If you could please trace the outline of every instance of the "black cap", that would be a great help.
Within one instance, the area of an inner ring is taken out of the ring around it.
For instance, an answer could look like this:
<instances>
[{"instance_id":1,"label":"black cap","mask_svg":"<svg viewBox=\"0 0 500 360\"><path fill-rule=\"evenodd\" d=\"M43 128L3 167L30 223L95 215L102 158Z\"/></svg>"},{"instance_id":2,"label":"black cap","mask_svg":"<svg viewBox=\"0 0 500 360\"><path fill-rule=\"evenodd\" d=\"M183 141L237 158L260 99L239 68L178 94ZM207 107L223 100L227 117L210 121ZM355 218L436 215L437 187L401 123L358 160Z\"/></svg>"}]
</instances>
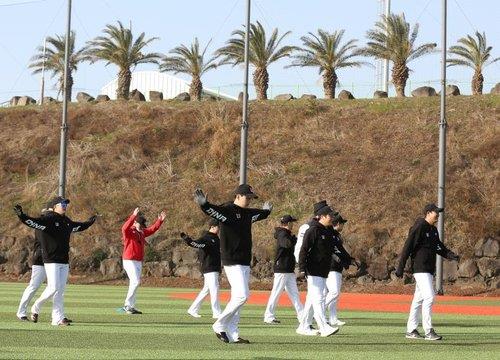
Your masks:
<instances>
[{"instance_id":1,"label":"black cap","mask_svg":"<svg viewBox=\"0 0 500 360\"><path fill-rule=\"evenodd\" d=\"M338 213L333 210L330 206L327 205L322 207L317 211L316 215L320 216L323 215L327 215L329 214L333 216L337 215Z\"/></svg>"},{"instance_id":2,"label":"black cap","mask_svg":"<svg viewBox=\"0 0 500 360\"><path fill-rule=\"evenodd\" d=\"M47 208L54 208L55 205L64 203L69 204L70 202L70 200L60 196L56 196L49 200L47 204Z\"/></svg>"},{"instance_id":3,"label":"black cap","mask_svg":"<svg viewBox=\"0 0 500 360\"><path fill-rule=\"evenodd\" d=\"M280 219L280 223L283 224L287 224L292 222L296 222L297 220L297 219L288 214L283 216Z\"/></svg>"},{"instance_id":4,"label":"black cap","mask_svg":"<svg viewBox=\"0 0 500 360\"><path fill-rule=\"evenodd\" d=\"M327 206L327 201L325 200L321 200L313 205L313 213L314 215L318 215L318 211L323 207Z\"/></svg>"},{"instance_id":5,"label":"black cap","mask_svg":"<svg viewBox=\"0 0 500 360\"><path fill-rule=\"evenodd\" d=\"M427 204L424 208L424 213L433 212L437 212L437 213L445 211L444 210L444 208L440 208L433 203L429 203L431 204Z\"/></svg>"},{"instance_id":6,"label":"black cap","mask_svg":"<svg viewBox=\"0 0 500 360\"><path fill-rule=\"evenodd\" d=\"M213 218L210 218L208 222L208 224L209 228L219 226L219 221Z\"/></svg>"},{"instance_id":7,"label":"black cap","mask_svg":"<svg viewBox=\"0 0 500 360\"><path fill-rule=\"evenodd\" d=\"M241 184L235 189L234 194L235 195L243 195L248 197L257 199L258 197L253 191L252 187L250 185L246 184Z\"/></svg>"},{"instance_id":8,"label":"black cap","mask_svg":"<svg viewBox=\"0 0 500 360\"><path fill-rule=\"evenodd\" d=\"M145 214L139 213L136 218L135 221L141 225L141 226L146 227L146 225L147 221L145 216L143 215Z\"/></svg>"},{"instance_id":9,"label":"black cap","mask_svg":"<svg viewBox=\"0 0 500 360\"><path fill-rule=\"evenodd\" d=\"M343 224L347 222L347 220L343 218L340 214L336 214L333 220L334 225L335 224Z\"/></svg>"}]
</instances>

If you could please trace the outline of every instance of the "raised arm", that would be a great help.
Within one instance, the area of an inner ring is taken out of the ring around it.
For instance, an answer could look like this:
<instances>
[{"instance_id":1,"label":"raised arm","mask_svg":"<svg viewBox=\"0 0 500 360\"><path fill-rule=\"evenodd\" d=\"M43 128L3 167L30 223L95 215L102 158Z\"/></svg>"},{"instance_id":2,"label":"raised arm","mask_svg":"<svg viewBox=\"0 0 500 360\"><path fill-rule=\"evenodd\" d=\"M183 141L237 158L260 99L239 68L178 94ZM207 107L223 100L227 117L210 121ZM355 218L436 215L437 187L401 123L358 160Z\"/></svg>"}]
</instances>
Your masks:
<instances>
[{"instance_id":1,"label":"raised arm","mask_svg":"<svg viewBox=\"0 0 500 360\"><path fill-rule=\"evenodd\" d=\"M220 206L209 203L207 197L201 189L196 189L194 197L196 202L204 213L222 223L230 223L234 221L234 217L231 211L227 208L223 206Z\"/></svg>"},{"instance_id":2,"label":"raised arm","mask_svg":"<svg viewBox=\"0 0 500 360\"><path fill-rule=\"evenodd\" d=\"M262 220L266 219L271 213L273 207L269 202L265 202L262 209L260 209L252 208L248 210L251 212L252 219L252 223Z\"/></svg>"},{"instance_id":3,"label":"raised arm","mask_svg":"<svg viewBox=\"0 0 500 360\"><path fill-rule=\"evenodd\" d=\"M122 228L122 234L124 234L132 227L134 222L136 219L139 212L139 208L136 208L123 225Z\"/></svg>"},{"instance_id":4,"label":"raised arm","mask_svg":"<svg viewBox=\"0 0 500 360\"><path fill-rule=\"evenodd\" d=\"M87 229L91 226L93 225L97 218L97 216L95 215L91 216L86 222L75 222L70 220L70 224L72 228L72 232L81 232Z\"/></svg>"},{"instance_id":5,"label":"raised arm","mask_svg":"<svg viewBox=\"0 0 500 360\"><path fill-rule=\"evenodd\" d=\"M24 213L22 208L20 204L14 206L14 211L23 224L24 224L31 228L42 231L46 231L47 227L48 227L49 221L47 218L41 217L36 218L28 216L28 215Z\"/></svg>"}]
</instances>

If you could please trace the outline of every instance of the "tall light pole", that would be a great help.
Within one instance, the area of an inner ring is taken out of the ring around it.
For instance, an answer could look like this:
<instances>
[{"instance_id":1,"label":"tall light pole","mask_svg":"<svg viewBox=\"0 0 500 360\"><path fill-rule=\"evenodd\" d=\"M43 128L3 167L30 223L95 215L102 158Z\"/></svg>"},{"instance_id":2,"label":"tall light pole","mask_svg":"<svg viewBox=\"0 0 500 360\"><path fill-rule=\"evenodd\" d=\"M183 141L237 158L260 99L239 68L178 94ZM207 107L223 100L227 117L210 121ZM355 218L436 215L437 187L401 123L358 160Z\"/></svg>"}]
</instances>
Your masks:
<instances>
[{"instance_id":1,"label":"tall light pole","mask_svg":"<svg viewBox=\"0 0 500 360\"><path fill-rule=\"evenodd\" d=\"M45 73L46 51L47 40L45 37L44 41L43 52L43 58L41 76L41 82L40 97L39 104L42 105L43 105L44 101L44 95L45 81L44 77Z\"/></svg>"},{"instance_id":2,"label":"tall light pole","mask_svg":"<svg viewBox=\"0 0 500 360\"><path fill-rule=\"evenodd\" d=\"M68 0L66 33L65 44L65 55L64 78L63 97L62 118L60 138L60 157L59 178L58 195L63 197L65 196L66 182L66 158L67 136L67 132L68 128L67 123L67 112L68 100L72 100L67 98L68 89L69 61L69 57L71 30L71 10L72 0Z\"/></svg>"},{"instance_id":3,"label":"tall light pole","mask_svg":"<svg viewBox=\"0 0 500 360\"><path fill-rule=\"evenodd\" d=\"M388 93L389 75L389 59L384 59L383 66L383 88L382 90ZM390 14L391 0L385 0L385 7L384 11L386 19L388 18ZM388 30L386 27L386 35L388 35Z\"/></svg>"},{"instance_id":4,"label":"tall light pole","mask_svg":"<svg viewBox=\"0 0 500 360\"><path fill-rule=\"evenodd\" d=\"M241 127L240 154L240 177L239 181L242 185L247 182L247 174L248 132L249 125L248 120L248 90L249 68L249 49L250 27L251 0L247 0L246 19L244 58L244 77L243 100L242 122Z\"/></svg>"},{"instance_id":5,"label":"tall light pole","mask_svg":"<svg viewBox=\"0 0 500 360\"><path fill-rule=\"evenodd\" d=\"M439 134L439 161L438 184L438 207L443 208L445 207L445 185L446 175L445 171L446 165L446 132L447 128L446 113L446 74L447 52L447 0L442 0L442 48L441 71L441 94L440 111ZM436 262L436 292L441 295L443 294L443 260L441 256L437 255ZM440 216L438 222L438 231L442 242L444 242L445 235L444 230L445 211Z\"/></svg>"}]
</instances>

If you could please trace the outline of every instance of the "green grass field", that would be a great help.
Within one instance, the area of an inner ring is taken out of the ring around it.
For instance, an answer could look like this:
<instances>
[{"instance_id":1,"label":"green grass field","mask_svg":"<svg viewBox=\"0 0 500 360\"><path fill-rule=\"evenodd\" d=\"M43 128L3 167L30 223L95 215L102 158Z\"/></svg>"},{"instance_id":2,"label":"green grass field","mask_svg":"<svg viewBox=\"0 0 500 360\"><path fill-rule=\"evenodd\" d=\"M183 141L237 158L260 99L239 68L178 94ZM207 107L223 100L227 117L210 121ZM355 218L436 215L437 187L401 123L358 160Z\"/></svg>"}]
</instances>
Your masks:
<instances>
[{"instance_id":1,"label":"green grass field","mask_svg":"<svg viewBox=\"0 0 500 360\"><path fill-rule=\"evenodd\" d=\"M302 337L295 334L296 321L291 308L278 308L278 315L282 322L279 326L263 325L262 318L264 306L246 305L243 311L240 329L242 336L252 341L250 345L224 344L218 341L212 331L208 303L204 304L201 312L204 316L200 319L191 318L185 313L190 301L168 299L168 293L187 289L139 288L137 308L144 310L144 315L130 315L120 314L115 311L122 303L127 288L120 286L102 286L74 285L68 286L66 294L66 314L76 322L73 326L61 328L50 326L49 318L51 304L47 304L37 324L17 321L15 314L19 298L26 284L0 283L0 359L120 359L140 358L151 359L374 359L500 359L500 317L486 316L464 316L435 314L433 318L436 329L444 338L442 342L411 341L404 338L406 314L359 312L342 312L342 318L348 322L337 335L328 338L314 337Z\"/></svg>"}]
</instances>

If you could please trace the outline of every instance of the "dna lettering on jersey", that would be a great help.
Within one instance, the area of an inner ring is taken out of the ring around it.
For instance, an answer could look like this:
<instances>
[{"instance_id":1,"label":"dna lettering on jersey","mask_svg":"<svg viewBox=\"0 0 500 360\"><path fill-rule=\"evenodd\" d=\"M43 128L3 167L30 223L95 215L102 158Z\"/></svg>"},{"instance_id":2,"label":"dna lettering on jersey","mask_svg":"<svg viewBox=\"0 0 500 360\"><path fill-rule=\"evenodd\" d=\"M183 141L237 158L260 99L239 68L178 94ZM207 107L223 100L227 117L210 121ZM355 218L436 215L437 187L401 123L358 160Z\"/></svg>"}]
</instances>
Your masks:
<instances>
[{"instance_id":1,"label":"dna lettering on jersey","mask_svg":"<svg viewBox=\"0 0 500 360\"><path fill-rule=\"evenodd\" d=\"M27 220L26 223L29 226L38 230L45 230L46 228L46 226L41 225L31 220Z\"/></svg>"},{"instance_id":2,"label":"dna lettering on jersey","mask_svg":"<svg viewBox=\"0 0 500 360\"><path fill-rule=\"evenodd\" d=\"M227 217L226 217L213 209L214 208L210 208L207 210L207 214L212 217L213 217L218 220L222 222L223 222L227 221Z\"/></svg>"},{"instance_id":3,"label":"dna lettering on jersey","mask_svg":"<svg viewBox=\"0 0 500 360\"><path fill-rule=\"evenodd\" d=\"M81 226L76 226L78 227L74 227L72 230L72 232L78 232Z\"/></svg>"}]
</instances>

